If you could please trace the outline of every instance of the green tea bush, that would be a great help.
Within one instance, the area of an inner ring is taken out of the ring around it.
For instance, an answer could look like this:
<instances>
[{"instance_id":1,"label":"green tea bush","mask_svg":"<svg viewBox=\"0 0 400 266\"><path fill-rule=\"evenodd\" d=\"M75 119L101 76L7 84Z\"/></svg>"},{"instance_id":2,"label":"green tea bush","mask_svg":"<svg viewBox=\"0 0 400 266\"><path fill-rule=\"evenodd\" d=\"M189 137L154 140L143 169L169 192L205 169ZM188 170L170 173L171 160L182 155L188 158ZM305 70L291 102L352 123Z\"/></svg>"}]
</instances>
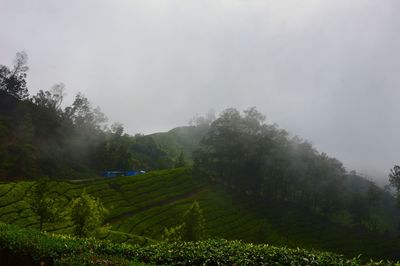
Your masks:
<instances>
[{"instance_id":1,"label":"green tea bush","mask_svg":"<svg viewBox=\"0 0 400 266\"><path fill-rule=\"evenodd\" d=\"M195 242L179 242L169 243L163 242L147 246L120 244L99 240L49 234L30 229L20 229L13 225L0 224L0 255L8 251L17 263L18 259L29 257L34 264L42 261L46 264L55 265L143 265L147 264L164 265L321 265L325 266L334 265L348 266L363 265L400 265L399 263L387 261L371 262L363 262L358 258L351 259L332 253L300 249L292 249L267 245L246 244L240 241L214 240Z\"/></svg>"}]
</instances>

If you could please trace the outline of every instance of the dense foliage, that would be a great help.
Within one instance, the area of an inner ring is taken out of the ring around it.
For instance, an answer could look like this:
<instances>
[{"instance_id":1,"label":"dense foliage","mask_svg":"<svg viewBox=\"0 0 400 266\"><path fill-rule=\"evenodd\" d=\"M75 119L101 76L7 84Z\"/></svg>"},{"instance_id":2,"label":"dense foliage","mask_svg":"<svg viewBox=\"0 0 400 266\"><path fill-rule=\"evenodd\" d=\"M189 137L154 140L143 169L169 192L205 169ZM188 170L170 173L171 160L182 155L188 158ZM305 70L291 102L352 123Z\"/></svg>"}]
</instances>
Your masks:
<instances>
[{"instance_id":1,"label":"dense foliage","mask_svg":"<svg viewBox=\"0 0 400 266\"><path fill-rule=\"evenodd\" d=\"M76 238L39 233L34 230L20 229L14 226L0 224L0 255L3 261L8 254L13 254L14 263L24 259L29 261L33 264L43 260L46 264L65 265L77 264L82 265L139 265L143 264L184 265L325 265L399 265L388 261L362 263L359 258L347 259L342 256L332 253L275 247L267 245L260 245L246 244L240 241L210 240L199 242L189 242L161 243L145 247L116 244L106 241L100 241L92 239Z\"/></svg>"},{"instance_id":2,"label":"dense foliage","mask_svg":"<svg viewBox=\"0 0 400 266\"><path fill-rule=\"evenodd\" d=\"M369 194L366 192L360 193L347 189L345 182L349 177L340 161L316 150L311 144L296 137L292 137L284 130L279 128L275 125L265 124L265 117L253 107L241 113L237 110L232 108L225 110L210 126L208 132L201 141L199 149L194 152L194 169L201 174L208 176L210 181L219 182L229 186L245 194L258 196L259 200L285 201L303 205L324 216L333 215L347 210L352 214L354 225L374 230L374 224L369 214L372 205L379 205L381 198L378 194L381 190L374 186Z\"/></svg>"},{"instance_id":3,"label":"dense foliage","mask_svg":"<svg viewBox=\"0 0 400 266\"><path fill-rule=\"evenodd\" d=\"M84 191L80 196L72 200L70 209L71 215L70 213L72 223L74 226L74 231L75 235L82 237L91 235L93 231L97 229L102 223L107 211L104 207L100 200L89 195Z\"/></svg>"},{"instance_id":4,"label":"dense foliage","mask_svg":"<svg viewBox=\"0 0 400 266\"><path fill-rule=\"evenodd\" d=\"M62 83L54 85L49 91L40 90L36 95L30 96L26 85L27 67L27 54L18 52L13 68L0 65L0 178L30 178L44 175L60 178L78 178L98 175L104 170L120 170L118 171L156 169L173 167L173 161L158 146L152 138L140 135L132 136L123 133L123 126L115 123L110 129L106 124L107 119L99 108L95 108L83 94L78 93L71 105L63 107L65 87Z\"/></svg>"},{"instance_id":5,"label":"dense foliage","mask_svg":"<svg viewBox=\"0 0 400 266\"><path fill-rule=\"evenodd\" d=\"M29 199L30 207L33 212L39 217L39 228L41 231L43 227L43 223L48 222L54 222L56 215L57 210L55 207L55 200L50 194L50 180L46 177L38 179L32 187Z\"/></svg>"},{"instance_id":6,"label":"dense foliage","mask_svg":"<svg viewBox=\"0 0 400 266\"><path fill-rule=\"evenodd\" d=\"M176 241L195 241L202 240L206 238L206 231L205 233L206 223L202 211L198 202L194 201L186 211L183 215L182 219L182 223L176 226L171 228L167 228L164 230L163 239L165 241L173 242Z\"/></svg>"}]
</instances>

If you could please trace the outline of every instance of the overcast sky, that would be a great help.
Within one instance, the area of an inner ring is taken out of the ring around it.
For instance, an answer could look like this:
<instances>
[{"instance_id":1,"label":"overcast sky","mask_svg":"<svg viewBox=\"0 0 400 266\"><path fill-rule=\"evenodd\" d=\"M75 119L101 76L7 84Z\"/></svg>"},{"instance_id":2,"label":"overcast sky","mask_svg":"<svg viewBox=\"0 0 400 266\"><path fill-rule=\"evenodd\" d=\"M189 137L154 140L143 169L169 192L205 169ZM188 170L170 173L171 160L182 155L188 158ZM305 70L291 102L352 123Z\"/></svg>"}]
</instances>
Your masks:
<instances>
[{"instance_id":1,"label":"overcast sky","mask_svg":"<svg viewBox=\"0 0 400 266\"><path fill-rule=\"evenodd\" d=\"M267 116L268 122L275 123L295 134L311 141L318 149L338 158L345 164L348 170L355 169L367 173L377 173L385 176L394 163L400 164L400 15L400 1L396 0L292 0L225 0L182 0L178 1L166 0L72 0L66 1L44 0L0 0L0 64L11 65L15 52L25 50L29 56L29 87L32 94L39 89L48 89L55 83L62 82L66 84L69 104L76 92L81 91L113 121L123 122L128 133L149 133L167 130L180 125L186 125L195 114L202 114L213 108L219 112L228 107L244 108L255 106Z\"/></svg>"}]
</instances>

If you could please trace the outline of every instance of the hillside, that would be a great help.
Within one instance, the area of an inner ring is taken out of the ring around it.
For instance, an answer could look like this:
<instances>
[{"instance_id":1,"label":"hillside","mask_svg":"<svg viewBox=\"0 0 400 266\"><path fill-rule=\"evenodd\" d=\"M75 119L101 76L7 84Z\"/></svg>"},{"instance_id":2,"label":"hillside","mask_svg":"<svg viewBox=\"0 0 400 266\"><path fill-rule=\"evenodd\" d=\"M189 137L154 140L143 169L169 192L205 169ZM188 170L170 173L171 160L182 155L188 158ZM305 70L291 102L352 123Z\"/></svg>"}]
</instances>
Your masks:
<instances>
[{"instance_id":1,"label":"hillside","mask_svg":"<svg viewBox=\"0 0 400 266\"><path fill-rule=\"evenodd\" d=\"M200 141L206 134L209 128L209 125L203 124L205 125L193 126L177 127L167 132L163 132L155 133L150 135L159 146L161 148L172 158L177 158L182 151L184 156L188 162L192 162L192 154L199 146Z\"/></svg>"},{"instance_id":2,"label":"hillside","mask_svg":"<svg viewBox=\"0 0 400 266\"><path fill-rule=\"evenodd\" d=\"M240 195L217 184L210 184L202 180L195 179L189 170L185 169L157 171L134 177L125 177L75 184L77 183L52 181L52 190L54 195L62 201L61 205L65 205L72 197L77 196L84 190L100 199L110 211L106 219L110 226L110 230L98 233L98 238L121 242L144 244L159 240L164 228L177 225L182 214L194 200L198 201L203 211L206 221L206 228L209 236L231 240L242 240L246 242L268 243L280 246L299 247L338 252L347 256L352 257L362 253L365 257L398 259L399 240L391 237L369 233L364 231L357 231L349 227L339 225L310 212L305 208L286 203L258 202L251 198ZM38 221L29 208L28 201L28 195L32 182L21 181L16 183L4 183L0 185L0 221L28 228L37 228ZM50 225L45 223L45 231L59 233L71 233L70 223L63 221Z\"/></svg>"},{"instance_id":3,"label":"hillside","mask_svg":"<svg viewBox=\"0 0 400 266\"><path fill-rule=\"evenodd\" d=\"M0 191L0 222L27 228L42 228L30 207L32 188L38 178L51 177L50 189L40 191L50 191L53 199L46 198L40 206L50 206L55 198L57 204L50 209L58 215L57 220L44 224L45 231L61 235L69 235L75 232L71 221L65 218L72 199L87 193L99 199L109 211L102 226L92 234L98 239L144 246L159 243L166 228L191 227L182 222L182 218L190 206L199 204L205 219L206 237L230 240L240 240L250 245L242 246L236 242L217 242L241 247L255 253L259 247L253 247L252 243L267 243L279 246L337 252L351 258L363 253L363 258L399 259L400 241L398 237L399 211L395 205L395 198L372 183L346 170L339 160L319 151L308 141L295 137L275 124L267 124L264 116L254 107L241 111L231 107L222 111L217 118L207 119L199 117L196 126L179 127L163 133L130 136L119 123L107 125L105 115L79 92L70 106L63 104L64 84L56 84L48 91L41 91L30 96L26 84L27 58L25 53L18 53L13 67L0 66L0 144ZM133 176L104 179L100 176L104 171L133 172L144 170L149 173ZM170 247L184 244L178 241ZM207 248L216 248L212 242ZM397 177L400 181L400 166ZM185 238L192 240L201 238Z\"/></svg>"}]
</instances>

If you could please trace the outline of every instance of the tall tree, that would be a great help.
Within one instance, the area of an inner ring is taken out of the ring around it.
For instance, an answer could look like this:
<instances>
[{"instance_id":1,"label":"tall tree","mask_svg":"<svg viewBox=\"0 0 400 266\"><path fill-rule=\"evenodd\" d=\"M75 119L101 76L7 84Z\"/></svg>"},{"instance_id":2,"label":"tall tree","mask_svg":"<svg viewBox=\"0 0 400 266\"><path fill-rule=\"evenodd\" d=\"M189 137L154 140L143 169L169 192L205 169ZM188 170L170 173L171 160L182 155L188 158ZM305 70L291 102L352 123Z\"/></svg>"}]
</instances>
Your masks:
<instances>
[{"instance_id":1,"label":"tall tree","mask_svg":"<svg viewBox=\"0 0 400 266\"><path fill-rule=\"evenodd\" d=\"M187 241L196 241L201 240L205 238L205 220L202 211L198 202L194 201L187 211L184 213L183 217L182 240Z\"/></svg>"},{"instance_id":2,"label":"tall tree","mask_svg":"<svg viewBox=\"0 0 400 266\"><path fill-rule=\"evenodd\" d=\"M383 191L377 187L375 183L371 182L368 187L367 195L367 199L369 208L369 213L370 227L372 231L376 231L377 229L377 222L373 215L373 208L377 206L380 202L382 199L383 195Z\"/></svg>"},{"instance_id":3,"label":"tall tree","mask_svg":"<svg viewBox=\"0 0 400 266\"><path fill-rule=\"evenodd\" d=\"M51 196L50 185L50 179L47 177L43 177L34 182L31 192L30 197L30 201L29 201L31 209L39 218L39 229L42 230L44 223L54 221L56 216L55 199Z\"/></svg>"},{"instance_id":4,"label":"tall tree","mask_svg":"<svg viewBox=\"0 0 400 266\"><path fill-rule=\"evenodd\" d=\"M204 239L206 237L205 224L205 220L202 211L198 202L195 200L182 216L182 222L178 226L170 228L165 228L164 232L162 237L164 241L172 242L181 241L196 241Z\"/></svg>"},{"instance_id":5,"label":"tall tree","mask_svg":"<svg viewBox=\"0 0 400 266\"><path fill-rule=\"evenodd\" d=\"M265 116L252 107L242 113L233 108L227 109L211 124L207 133L200 143L200 148L193 153L194 167L197 172L202 172L212 180L221 182L236 190L249 194L261 196L280 201L293 201L310 206L314 210L327 215L343 207L342 200L344 194L343 183L345 176L345 170L339 161L315 150L311 144L296 137L290 138L288 133L274 125L265 124Z\"/></svg>"},{"instance_id":6,"label":"tall tree","mask_svg":"<svg viewBox=\"0 0 400 266\"><path fill-rule=\"evenodd\" d=\"M352 217L353 223L354 226L362 228L365 228L369 217L369 210L367 201L364 196L359 193L353 193L351 196L348 206L349 211Z\"/></svg>"},{"instance_id":7,"label":"tall tree","mask_svg":"<svg viewBox=\"0 0 400 266\"><path fill-rule=\"evenodd\" d=\"M399 165L395 165L391 170L390 168L389 178L389 182L392 187L395 188L396 192L397 203L400 208L400 167Z\"/></svg>"},{"instance_id":8,"label":"tall tree","mask_svg":"<svg viewBox=\"0 0 400 266\"><path fill-rule=\"evenodd\" d=\"M186 164L183 152L182 153L181 151L179 156L175 161L175 168L184 167Z\"/></svg>"},{"instance_id":9,"label":"tall tree","mask_svg":"<svg viewBox=\"0 0 400 266\"><path fill-rule=\"evenodd\" d=\"M58 83L60 84L55 84L49 91L45 91L41 90L34 96L32 97L32 101L38 106L50 109L57 111L59 111L65 95L65 85L62 83Z\"/></svg>"},{"instance_id":10,"label":"tall tree","mask_svg":"<svg viewBox=\"0 0 400 266\"><path fill-rule=\"evenodd\" d=\"M14 62L13 68L11 69L3 65L0 65L0 90L5 92L10 95L19 100L24 100L29 96L27 87L25 78L26 79L28 69L27 63L28 57L25 51L17 52Z\"/></svg>"},{"instance_id":11,"label":"tall tree","mask_svg":"<svg viewBox=\"0 0 400 266\"><path fill-rule=\"evenodd\" d=\"M88 99L82 93L78 93L75 97L75 99L71 106L65 108L65 115L71 119L78 128L83 129L93 129L98 130L102 128L102 125L108 120L105 116L101 111L99 107L94 108Z\"/></svg>"},{"instance_id":12,"label":"tall tree","mask_svg":"<svg viewBox=\"0 0 400 266\"><path fill-rule=\"evenodd\" d=\"M254 108L245 111L243 115L235 109L231 108L223 111L219 118L212 123L208 132L201 142L201 148L194 153L195 167L209 176L215 177L240 189L246 191L258 191L261 184L261 180L262 162L269 151L267 146L270 144L268 139L263 134L267 130L263 123L265 117Z\"/></svg>"}]
</instances>

